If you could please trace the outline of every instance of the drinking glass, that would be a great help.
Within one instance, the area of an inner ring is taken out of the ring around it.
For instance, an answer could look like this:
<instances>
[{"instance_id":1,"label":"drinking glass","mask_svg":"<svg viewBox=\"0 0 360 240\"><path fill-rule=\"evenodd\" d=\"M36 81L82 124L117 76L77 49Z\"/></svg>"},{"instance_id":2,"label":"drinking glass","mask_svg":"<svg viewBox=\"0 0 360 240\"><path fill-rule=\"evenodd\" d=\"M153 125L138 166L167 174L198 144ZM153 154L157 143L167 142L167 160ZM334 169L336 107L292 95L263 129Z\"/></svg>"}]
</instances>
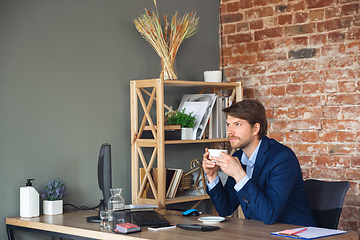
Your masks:
<instances>
[{"instance_id":1,"label":"drinking glass","mask_svg":"<svg viewBox=\"0 0 360 240\"><path fill-rule=\"evenodd\" d=\"M101 229L109 229L108 213L107 211L100 211L100 221Z\"/></svg>"}]
</instances>

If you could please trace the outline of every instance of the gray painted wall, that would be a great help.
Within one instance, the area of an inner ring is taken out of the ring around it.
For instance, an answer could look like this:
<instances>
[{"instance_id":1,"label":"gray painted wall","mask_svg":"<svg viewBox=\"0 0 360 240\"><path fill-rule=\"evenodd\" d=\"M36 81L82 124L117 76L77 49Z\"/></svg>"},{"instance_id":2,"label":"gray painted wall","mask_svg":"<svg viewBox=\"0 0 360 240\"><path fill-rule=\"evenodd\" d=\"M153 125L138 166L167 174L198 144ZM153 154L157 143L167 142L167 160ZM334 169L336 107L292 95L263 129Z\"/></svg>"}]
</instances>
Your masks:
<instances>
[{"instance_id":1,"label":"gray painted wall","mask_svg":"<svg viewBox=\"0 0 360 240\"><path fill-rule=\"evenodd\" d=\"M111 0L0 0L0 200L1 204L0 211L0 239L6 239L5 226L5 217L19 216L19 188L24 185L27 178L35 178L34 187L40 190L42 184L59 175L68 185L68 195L64 201L79 206L84 205L89 207L96 206L102 196L97 187L96 168L99 149L102 143L109 142L112 146L113 172L113 187L123 187L123 196L127 204L131 203L130 162L130 133L129 80L159 77L160 60L148 43L144 41L134 27L133 20L146 8L154 10L153 0L133 0L129 1ZM160 13L170 15L178 10L180 15L194 10L200 18L198 33L186 40L180 48L176 61L178 77L185 80L203 80L203 70L214 70L219 68L218 14L219 2L215 0L157 0ZM176 159L179 154L172 154L175 167L188 165L191 159L202 156L203 146L192 147L181 159ZM38 235L16 233L17 239L43 239ZM172 104L176 107L180 100L181 94Z\"/></svg>"}]
</instances>

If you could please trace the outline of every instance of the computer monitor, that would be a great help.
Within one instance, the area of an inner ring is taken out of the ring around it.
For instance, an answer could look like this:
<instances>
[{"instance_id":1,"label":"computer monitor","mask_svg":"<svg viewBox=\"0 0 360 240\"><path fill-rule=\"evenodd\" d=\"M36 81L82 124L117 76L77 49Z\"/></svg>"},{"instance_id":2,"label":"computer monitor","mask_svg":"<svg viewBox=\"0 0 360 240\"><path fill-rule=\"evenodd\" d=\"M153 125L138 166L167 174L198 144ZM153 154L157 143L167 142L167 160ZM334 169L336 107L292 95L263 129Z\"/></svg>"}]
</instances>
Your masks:
<instances>
[{"instance_id":1,"label":"computer monitor","mask_svg":"<svg viewBox=\"0 0 360 240\"><path fill-rule=\"evenodd\" d=\"M99 212L106 209L108 201L111 195L110 190L112 187L111 161L111 145L107 143L105 143L101 146L99 154L97 170L98 174L98 185L100 190L102 191L103 199L100 200L99 207ZM100 218L99 215L97 216L93 216L87 217L87 221L90 222L100 222Z\"/></svg>"}]
</instances>

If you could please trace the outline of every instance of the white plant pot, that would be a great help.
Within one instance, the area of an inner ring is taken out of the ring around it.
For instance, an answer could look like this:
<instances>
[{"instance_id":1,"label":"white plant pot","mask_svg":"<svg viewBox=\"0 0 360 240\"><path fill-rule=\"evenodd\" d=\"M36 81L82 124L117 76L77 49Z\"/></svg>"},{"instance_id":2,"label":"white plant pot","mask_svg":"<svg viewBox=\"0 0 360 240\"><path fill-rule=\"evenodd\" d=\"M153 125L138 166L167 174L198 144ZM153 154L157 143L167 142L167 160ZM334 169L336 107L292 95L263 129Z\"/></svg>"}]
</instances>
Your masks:
<instances>
[{"instance_id":1,"label":"white plant pot","mask_svg":"<svg viewBox=\"0 0 360 240\"><path fill-rule=\"evenodd\" d=\"M44 200L43 203L43 214L48 215L53 215L62 214L63 212L63 200L58 200L52 201Z\"/></svg>"},{"instance_id":2,"label":"white plant pot","mask_svg":"<svg viewBox=\"0 0 360 240\"><path fill-rule=\"evenodd\" d=\"M191 140L192 138L193 132L193 128L181 128L181 139L184 140Z\"/></svg>"}]
</instances>

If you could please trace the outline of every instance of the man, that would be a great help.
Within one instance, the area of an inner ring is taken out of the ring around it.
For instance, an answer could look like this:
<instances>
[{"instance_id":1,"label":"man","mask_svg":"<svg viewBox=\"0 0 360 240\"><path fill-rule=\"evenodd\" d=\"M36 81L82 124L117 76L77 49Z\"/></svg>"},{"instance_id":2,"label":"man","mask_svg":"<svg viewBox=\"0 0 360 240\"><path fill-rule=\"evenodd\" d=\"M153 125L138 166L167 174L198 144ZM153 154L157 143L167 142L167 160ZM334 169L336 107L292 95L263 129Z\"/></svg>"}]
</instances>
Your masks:
<instances>
[{"instance_id":1,"label":"man","mask_svg":"<svg viewBox=\"0 0 360 240\"><path fill-rule=\"evenodd\" d=\"M267 128L267 120L264 106L260 102L253 100L242 100L223 110L226 115L227 133L232 148L239 149L231 156L225 153L221 153L221 157L210 157L207 148L203 156L203 167L208 179L207 191L216 209L220 216L228 216L241 205L245 218L259 220L267 224L271 224L275 222L307 226L317 226L309 206L305 191L301 170L297 158L292 150L273 139L266 138ZM218 173L219 168L229 176L224 187L221 182Z\"/></svg>"}]
</instances>

